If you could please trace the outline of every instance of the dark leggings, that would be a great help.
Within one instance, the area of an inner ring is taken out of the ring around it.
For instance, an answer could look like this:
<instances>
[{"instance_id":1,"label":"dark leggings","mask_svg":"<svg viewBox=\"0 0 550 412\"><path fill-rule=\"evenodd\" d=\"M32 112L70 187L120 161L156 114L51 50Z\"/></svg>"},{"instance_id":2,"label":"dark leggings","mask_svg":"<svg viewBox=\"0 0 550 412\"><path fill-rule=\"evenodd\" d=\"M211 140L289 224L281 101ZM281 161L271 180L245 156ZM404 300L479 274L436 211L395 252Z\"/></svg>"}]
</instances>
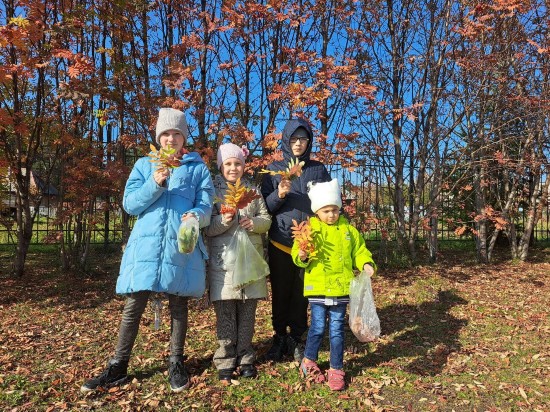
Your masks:
<instances>
[{"instance_id":1,"label":"dark leggings","mask_svg":"<svg viewBox=\"0 0 550 412\"><path fill-rule=\"evenodd\" d=\"M141 317L146 307L151 291L142 291L131 294L126 301L119 330L118 341L115 351L115 359L121 361L128 361L138 332ZM188 298L167 293L169 301L169 307L171 315L171 329L170 352L171 357L176 358L182 358L187 329L188 315Z\"/></svg>"}]
</instances>

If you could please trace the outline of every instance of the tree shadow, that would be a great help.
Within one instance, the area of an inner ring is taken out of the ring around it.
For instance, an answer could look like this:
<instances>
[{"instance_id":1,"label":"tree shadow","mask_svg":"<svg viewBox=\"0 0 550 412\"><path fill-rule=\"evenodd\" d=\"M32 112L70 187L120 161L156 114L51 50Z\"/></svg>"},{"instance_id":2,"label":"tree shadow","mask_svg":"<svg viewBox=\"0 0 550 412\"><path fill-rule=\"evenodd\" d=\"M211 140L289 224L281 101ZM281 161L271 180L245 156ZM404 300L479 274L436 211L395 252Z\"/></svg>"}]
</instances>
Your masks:
<instances>
[{"instance_id":1,"label":"tree shadow","mask_svg":"<svg viewBox=\"0 0 550 412\"><path fill-rule=\"evenodd\" d=\"M388 306L378 311L384 337L383 343L378 343L374 352L349 360L347 368L352 376L360 374L363 367L374 367L389 364L396 365L395 361L401 358L411 359L409 363L401 368L408 372L424 376L433 376L442 372L451 353L460 350L459 333L461 329L467 325L467 321L453 316L450 311L454 306L466 304L468 302L452 291L446 290L439 292L435 300L423 302L419 305L411 305L397 304ZM350 332L352 340L356 338Z\"/></svg>"}]
</instances>

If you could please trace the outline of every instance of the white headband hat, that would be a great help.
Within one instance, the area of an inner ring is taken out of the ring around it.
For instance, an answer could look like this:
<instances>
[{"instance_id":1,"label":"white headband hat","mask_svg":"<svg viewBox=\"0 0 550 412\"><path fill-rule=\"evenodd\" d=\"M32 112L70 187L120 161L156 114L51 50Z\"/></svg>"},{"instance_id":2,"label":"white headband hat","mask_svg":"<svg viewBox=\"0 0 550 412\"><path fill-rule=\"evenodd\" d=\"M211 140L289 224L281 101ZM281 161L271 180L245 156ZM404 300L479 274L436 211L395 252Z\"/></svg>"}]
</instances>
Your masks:
<instances>
[{"instance_id":1,"label":"white headband hat","mask_svg":"<svg viewBox=\"0 0 550 412\"><path fill-rule=\"evenodd\" d=\"M179 110L171 108L162 108L159 110L159 114L156 126L156 142L160 145L160 136L165 132L169 130L176 130L180 132L183 136L185 141L188 136L188 132L187 123L185 118L185 114Z\"/></svg>"},{"instance_id":2,"label":"white headband hat","mask_svg":"<svg viewBox=\"0 0 550 412\"><path fill-rule=\"evenodd\" d=\"M330 205L335 205L341 208L342 204L339 184L336 178L328 182L316 183L312 182L308 182L308 195L311 201L311 210L315 213L323 207Z\"/></svg>"}]
</instances>

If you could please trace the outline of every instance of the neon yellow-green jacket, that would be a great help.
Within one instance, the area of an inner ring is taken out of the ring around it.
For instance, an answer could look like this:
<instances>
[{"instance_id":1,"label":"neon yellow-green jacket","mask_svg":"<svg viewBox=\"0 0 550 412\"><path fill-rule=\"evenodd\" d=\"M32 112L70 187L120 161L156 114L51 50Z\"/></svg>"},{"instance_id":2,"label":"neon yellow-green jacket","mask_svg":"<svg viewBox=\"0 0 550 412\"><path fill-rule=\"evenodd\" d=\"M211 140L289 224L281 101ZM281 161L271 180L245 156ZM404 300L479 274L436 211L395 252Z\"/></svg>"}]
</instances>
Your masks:
<instances>
[{"instance_id":1,"label":"neon yellow-green jacket","mask_svg":"<svg viewBox=\"0 0 550 412\"><path fill-rule=\"evenodd\" d=\"M302 262L298 256L299 248L296 241L293 245L291 254L294 262L297 266L305 268L304 289L304 296L322 296L339 297L349 295L350 280L354 277L353 268L362 269L367 262L376 270L376 266L372 258L371 252L366 248L364 240L356 228L351 225L345 217L340 216L337 222L331 226L322 222L316 217L310 217L310 223L313 235L315 248L317 255L312 259Z\"/></svg>"}]
</instances>

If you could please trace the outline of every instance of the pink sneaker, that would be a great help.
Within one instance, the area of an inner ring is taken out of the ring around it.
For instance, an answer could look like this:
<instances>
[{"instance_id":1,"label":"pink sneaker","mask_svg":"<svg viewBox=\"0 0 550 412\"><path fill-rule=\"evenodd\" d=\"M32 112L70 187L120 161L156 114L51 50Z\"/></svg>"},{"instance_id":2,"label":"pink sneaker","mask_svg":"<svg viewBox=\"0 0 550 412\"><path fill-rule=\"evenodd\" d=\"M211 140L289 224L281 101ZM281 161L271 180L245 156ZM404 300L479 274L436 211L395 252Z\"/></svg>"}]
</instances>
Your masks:
<instances>
[{"instance_id":1,"label":"pink sneaker","mask_svg":"<svg viewBox=\"0 0 550 412\"><path fill-rule=\"evenodd\" d=\"M332 391L339 391L344 390L345 386L345 379L344 381L345 374L343 370L332 369L328 369L328 385Z\"/></svg>"},{"instance_id":2,"label":"pink sneaker","mask_svg":"<svg viewBox=\"0 0 550 412\"><path fill-rule=\"evenodd\" d=\"M325 382L325 377L315 361L313 361L304 357L300 365L300 374L305 378L313 380L316 383L321 383Z\"/></svg>"}]
</instances>

